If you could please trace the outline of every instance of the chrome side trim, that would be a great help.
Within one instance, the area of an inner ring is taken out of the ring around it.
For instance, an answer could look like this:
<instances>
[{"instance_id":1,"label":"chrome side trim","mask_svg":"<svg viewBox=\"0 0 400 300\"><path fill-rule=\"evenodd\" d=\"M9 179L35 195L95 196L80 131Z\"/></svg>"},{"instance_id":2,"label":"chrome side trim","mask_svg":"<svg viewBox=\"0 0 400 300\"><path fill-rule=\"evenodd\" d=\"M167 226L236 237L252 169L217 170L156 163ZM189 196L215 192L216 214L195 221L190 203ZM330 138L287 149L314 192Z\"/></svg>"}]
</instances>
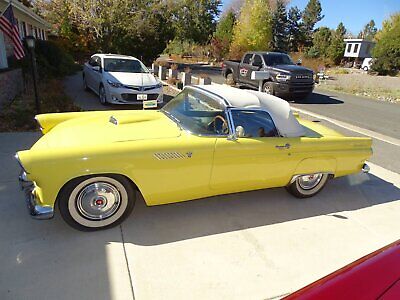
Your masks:
<instances>
[{"instance_id":1,"label":"chrome side trim","mask_svg":"<svg viewBox=\"0 0 400 300\"><path fill-rule=\"evenodd\" d=\"M37 200L35 192L35 187L32 181L27 180L27 175L23 170L18 177L21 189L25 192L25 201L30 215L35 219L43 220L46 219L51 219L54 215L54 211L53 207L49 206L44 206L37 204Z\"/></svg>"}]
</instances>

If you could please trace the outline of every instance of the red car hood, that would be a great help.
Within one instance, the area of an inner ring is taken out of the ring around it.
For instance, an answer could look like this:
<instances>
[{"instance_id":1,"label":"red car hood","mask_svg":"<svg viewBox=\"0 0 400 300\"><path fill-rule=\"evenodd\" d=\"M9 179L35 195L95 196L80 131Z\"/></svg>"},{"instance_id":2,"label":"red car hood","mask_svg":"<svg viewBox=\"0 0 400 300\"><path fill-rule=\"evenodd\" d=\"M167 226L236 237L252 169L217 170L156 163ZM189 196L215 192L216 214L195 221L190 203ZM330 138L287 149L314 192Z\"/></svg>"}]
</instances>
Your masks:
<instances>
[{"instance_id":1,"label":"red car hood","mask_svg":"<svg viewBox=\"0 0 400 300\"><path fill-rule=\"evenodd\" d=\"M400 240L399 240L360 259L311 284L284 298L285 300L298 299L322 299L326 300L349 299L375 299L396 300L400 299Z\"/></svg>"}]
</instances>

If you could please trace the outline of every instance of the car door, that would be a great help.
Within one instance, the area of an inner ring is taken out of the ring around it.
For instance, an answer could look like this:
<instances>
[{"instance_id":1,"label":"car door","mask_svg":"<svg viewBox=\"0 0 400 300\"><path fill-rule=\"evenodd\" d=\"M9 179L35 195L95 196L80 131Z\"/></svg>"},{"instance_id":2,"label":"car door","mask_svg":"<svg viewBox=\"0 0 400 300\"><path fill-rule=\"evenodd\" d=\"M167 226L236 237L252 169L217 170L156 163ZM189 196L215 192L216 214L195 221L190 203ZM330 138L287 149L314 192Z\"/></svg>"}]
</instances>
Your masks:
<instances>
[{"instance_id":1,"label":"car door","mask_svg":"<svg viewBox=\"0 0 400 300\"><path fill-rule=\"evenodd\" d=\"M251 75L253 71L259 71L263 66L263 61L260 55L259 54L255 54L252 59L251 62L251 63L248 68L248 73L247 71L246 79L247 83L253 86L257 86L258 88L258 81L253 80L251 79Z\"/></svg>"},{"instance_id":2,"label":"car door","mask_svg":"<svg viewBox=\"0 0 400 300\"><path fill-rule=\"evenodd\" d=\"M242 61L239 66L239 81L240 83L249 84L248 75L250 65L253 54L249 53L245 55Z\"/></svg>"},{"instance_id":3,"label":"car door","mask_svg":"<svg viewBox=\"0 0 400 300\"><path fill-rule=\"evenodd\" d=\"M231 114L234 126L236 128L238 139L217 138L215 151L213 168L210 183L210 187L221 193L226 193L264 188L284 186L289 182L292 175L298 162L296 156L292 156L291 152L298 142L298 138L292 138L280 137L278 132L272 119L268 112L260 109L231 109Z\"/></svg>"}]
</instances>

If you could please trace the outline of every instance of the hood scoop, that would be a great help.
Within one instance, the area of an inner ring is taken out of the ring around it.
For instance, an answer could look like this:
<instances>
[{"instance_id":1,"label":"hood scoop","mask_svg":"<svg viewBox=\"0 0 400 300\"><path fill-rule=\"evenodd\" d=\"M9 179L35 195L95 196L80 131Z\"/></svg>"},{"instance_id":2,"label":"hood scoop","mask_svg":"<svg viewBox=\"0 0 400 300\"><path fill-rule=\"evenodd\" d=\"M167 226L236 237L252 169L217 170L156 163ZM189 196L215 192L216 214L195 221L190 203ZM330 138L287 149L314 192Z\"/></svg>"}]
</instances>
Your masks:
<instances>
[{"instance_id":1,"label":"hood scoop","mask_svg":"<svg viewBox=\"0 0 400 300\"><path fill-rule=\"evenodd\" d=\"M117 116L119 117L114 116L110 116L109 121L111 124L116 125L132 124L135 123L150 121L158 119L160 117L152 116L131 116L127 115L125 116Z\"/></svg>"}]
</instances>

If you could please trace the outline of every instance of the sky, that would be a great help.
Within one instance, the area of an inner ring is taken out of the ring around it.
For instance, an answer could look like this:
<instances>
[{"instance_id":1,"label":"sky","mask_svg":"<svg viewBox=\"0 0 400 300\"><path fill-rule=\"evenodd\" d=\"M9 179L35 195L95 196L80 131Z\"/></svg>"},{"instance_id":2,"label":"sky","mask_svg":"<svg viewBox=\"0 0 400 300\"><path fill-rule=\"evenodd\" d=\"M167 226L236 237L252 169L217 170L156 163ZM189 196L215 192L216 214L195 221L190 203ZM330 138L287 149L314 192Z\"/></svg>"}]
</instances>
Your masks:
<instances>
[{"instance_id":1,"label":"sky","mask_svg":"<svg viewBox=\"0 0 400 300\"><path fill-rule=\"evenodd\" d=\"M400 12L400 0L324 0L320 0L322 8L322 14L326 16L321 21L317 23L316 27L325 26L332 28L336 28L338 24L342 21L347 29L352 33L356 35L361 31L365 24L369 22L373 18L378 29L381 29L382 21L395 12ZM301 10L305 7L309 0L291 0L288 5L288 7L293 6L298 6ZM222 10L229 6L229 5L232 0L222 0L223 4L223 8Z\"/></svg>"}]
</instances>

